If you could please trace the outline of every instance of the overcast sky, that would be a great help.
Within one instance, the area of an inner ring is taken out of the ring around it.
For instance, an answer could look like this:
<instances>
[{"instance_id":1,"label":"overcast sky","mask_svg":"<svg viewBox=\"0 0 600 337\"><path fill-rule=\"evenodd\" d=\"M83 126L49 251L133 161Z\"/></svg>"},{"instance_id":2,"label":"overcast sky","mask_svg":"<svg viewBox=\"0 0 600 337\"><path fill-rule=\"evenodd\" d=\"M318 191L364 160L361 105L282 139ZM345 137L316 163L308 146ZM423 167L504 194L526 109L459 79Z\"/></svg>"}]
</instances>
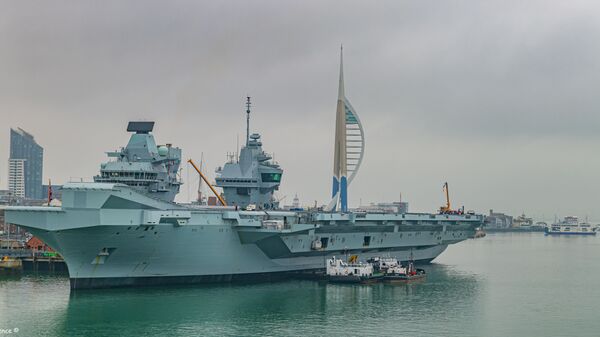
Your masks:
<instances>
[{"instance_id":1,"label":"overcast sky","mask_svg":"<svg viewBox=\"0 0 600 337\"><path fill-rule=\"evenodd\" d=\"M514 214L524 211L540 220L572 214L600 220L600 101L600 3L593 1L269 1L206 1L2 1L0 7L0 159L0 188L6 188L10 127L21 127L32 134L44 148L44 178L59 184L82 176L89 181L106 159L104 152L127 144L126 122L139 119L156 121L155 132L157 143L173 143L183 149L184 157L198 160L203 152L210 177L226 159L226 152L236 151L236 137L244 138L244 98L249 94L254 101L251 130L262 133L265 151L272 152L285 171L279 195L288 204L297 192L302 204L327 203L330 191L340 43L344 45L346 94L361 118L366 132L366 151L364 164L349 190L350 204L397 200L401 192L413 211L434 211L443 203L442 184L448 180L454 204L486 213L490 208ZM195 185L198 178L184 166L183 179ZM188 185L184 185L179 200L188 199Z\"/></svg>"}]
</instances>

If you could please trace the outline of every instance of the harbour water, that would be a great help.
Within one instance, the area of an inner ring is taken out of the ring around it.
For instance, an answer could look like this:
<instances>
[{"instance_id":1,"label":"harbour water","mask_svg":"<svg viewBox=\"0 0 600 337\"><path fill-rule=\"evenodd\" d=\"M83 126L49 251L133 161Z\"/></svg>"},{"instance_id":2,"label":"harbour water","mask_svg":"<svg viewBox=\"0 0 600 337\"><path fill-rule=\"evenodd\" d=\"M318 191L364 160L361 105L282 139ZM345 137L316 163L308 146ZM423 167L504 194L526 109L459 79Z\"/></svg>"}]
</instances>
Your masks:
<instances>
[{"instance_id":1,"label":"harbour water","mask_svg":"<svg viewBox=\"0 0 600 337\"><path fill-rule=\"evenodd\" d=\"M547 237L540 233L499 233L451 246L433 264L425 266L429 276L425 282L406 285L342 285L296 280L275 283L97 290L71 293L67 276L46 275L0 276L0 333L16 336L161 336L172 335L195 336L347 336L351 335L372 336L600 336L597 306L600 301L600 237Z\"/></svg>"}]
</instances>

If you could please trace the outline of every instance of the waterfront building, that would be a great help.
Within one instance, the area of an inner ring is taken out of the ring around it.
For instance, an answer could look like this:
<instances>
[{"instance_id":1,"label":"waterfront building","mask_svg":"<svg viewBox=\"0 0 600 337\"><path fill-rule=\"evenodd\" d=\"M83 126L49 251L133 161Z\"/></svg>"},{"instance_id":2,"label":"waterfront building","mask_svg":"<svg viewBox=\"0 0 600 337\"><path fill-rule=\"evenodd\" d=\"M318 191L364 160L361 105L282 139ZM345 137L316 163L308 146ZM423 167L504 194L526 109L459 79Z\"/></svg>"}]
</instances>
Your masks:
<instances>
[{"instance_id":1,"label":"waterfront building","mask_svg":"<svg viewBox=\"0 0 600 337\"><path fill-rule=\"evenodd\" d=\"M369 205L364 205L366 206L361 205L356 211L363 211L373 213L396 213L401 214L408 213L408 202L383 202L379 203L372 203Z\"/></svg>"},{"instance_id":2,"label":"waterfront building","mask_svg":"<svg viewBox=\"0 0 600 337\"><path fill-rule=\"evenodd\" d=\"M9 159L8 166L9 173L8 182L8 189L11 195L17 198L25 198L25 159Z\"/></svg>"},{"instance_id":3,"label":"waterfront building","mask_svg":"<svg viewBox=\"0 0 600 337\"><path fill-rule=\"evenodd\" d=\"M517 217L513 220L512 226L515 227L521 227L526 228L524 227L529 227L533 226L533 220L531 217L527 217L523 212L523 214Z\"/></svg>"},{"instance_id":4,"label":"waterfront building","mask_svg":"<svg viewBox=\"0 0 600 337\"><path fill-rule=\"evenodd\" d=\"M54 250L41 240L38 238L34 236L32 236L26 243L26 247L31 250L43 252L53 252Z\"/></svg>"},{"instance_id":5,"label":"waterfront building","mask_svg":"<svg viewBox=\"0 0 600 337\"><path fill-rule=\"evenodd\" d=\"M17 226L8 224L5 223L5 210L6 206L10 205L15 203L15 199L10 190L0 190L0 238L12 234L17 233L19 230Z\"/></svg>"},{"instance_id":6,"label":"waterfront building","mask_svg":"<svg viewBox=\"0 0 600 337\"><path fill-rule=\"evenodd\" d=\"M43 149L35 140L33 136L20 128L14 129L11 128L10 138L9 175L9 191L16 197L31 199L43 199L42 186L43 158Z\"/></svg>"},{"instance_id":7,"label":"waterfront building","mask_svg":"<svg viewBox=\"0 0 600 337\"><path fill-rule=\"evenodd\" d=\"M0 190L0 205L8 205L10 204L11 196L11 192L8 190Z\"/></svg>"},{"instance_id":8,"label":"waterfront building","mask_svg":"<svg viewBox=\"0 0 600 337\"><path fill-rule=\"evenodd\" d=\"M490 209L489 214L486 218L484 223L486 227L491 228L508 228L512 227L513 217L502 213L495 212Z\"/></svg>"},{"instance_id":9,"label":"waterfront building","mask_svg":"<svg viewBox=\"0 0 600 337\"><path fill-rule=\"evenodd\" d=\"M12 224L6 223L5 218L5 209L6 205L1 205L0 203L0 238L2 238L0 241L4 241L5 236L6 237L13 237L20 234L22 232L18 226ZM5 246L6 244L4 243L0 245L1 246Z\"/></svg>"}]
</instances>

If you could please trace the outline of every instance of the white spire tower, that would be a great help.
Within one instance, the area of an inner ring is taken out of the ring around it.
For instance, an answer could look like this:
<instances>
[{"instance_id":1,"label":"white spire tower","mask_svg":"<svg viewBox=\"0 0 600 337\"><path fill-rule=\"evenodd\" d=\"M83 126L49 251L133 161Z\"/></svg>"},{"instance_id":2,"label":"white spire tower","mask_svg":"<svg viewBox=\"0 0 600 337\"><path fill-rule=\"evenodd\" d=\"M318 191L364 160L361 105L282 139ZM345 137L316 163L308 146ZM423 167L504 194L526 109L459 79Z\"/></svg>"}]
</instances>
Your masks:
<instances>
[{"instance_id":1,"label":"white spire tower","mask_svg":"<svg viewBox=\"0 0 600 337\"><path fill-rule=\"evenodd\" d=\"M364 154L364 134L363 129L357 114L345 96L343 70L343 46L340 53L340 69L338 95L336 114L336 122L334 148L334 157L332 199L327 208L329 210L334 210L338 209L342 212L347 212L348 187L358 171Z\"/></svg>"}]
</instances>

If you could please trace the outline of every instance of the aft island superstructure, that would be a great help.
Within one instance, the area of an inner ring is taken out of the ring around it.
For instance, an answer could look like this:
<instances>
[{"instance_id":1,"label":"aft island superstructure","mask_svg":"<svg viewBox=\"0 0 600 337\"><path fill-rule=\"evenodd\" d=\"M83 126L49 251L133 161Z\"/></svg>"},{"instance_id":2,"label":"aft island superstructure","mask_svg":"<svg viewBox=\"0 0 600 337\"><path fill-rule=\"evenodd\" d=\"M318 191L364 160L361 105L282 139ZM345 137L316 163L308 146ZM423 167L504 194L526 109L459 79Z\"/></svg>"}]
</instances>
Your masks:
<instances>
[{"instance_id":1,"label":"aft island superstructure","mask_svg":"<svg viewBox=\"0 0 600 337\"><path fill-rule=\"evenodd\" d=\"M272 279L299 272L324 270L326 259L346 254L358 254L364 259L385 255L404 261L430 262L449 246L473 236L476 228L482 225L483 216L468 214L391 213L353 212L347 208L343 183L347 168L334 171L340 174L338 193L334 190L335 209L321 208L287 211L281 209L273 194L279 187L284 170L263 149L260 134L247 132L247 140L238 157L217 170L216 186L222 188L227 206L204 206L174 203L181 184L177 174L181 160L181 150L169 144L157 145L153 135L154 122L130 122L127 130L132 133L129 143L119 151L107 153L112 160L101 165L94 182L64 184L62 192L62 205L58 207L8 207L5 221L22 226L61 254L68 265L72 289L176 283L222 282L244 280ZM359 120L344 97L343 108L344 128Z\"/></svg>"}]
</instances>

